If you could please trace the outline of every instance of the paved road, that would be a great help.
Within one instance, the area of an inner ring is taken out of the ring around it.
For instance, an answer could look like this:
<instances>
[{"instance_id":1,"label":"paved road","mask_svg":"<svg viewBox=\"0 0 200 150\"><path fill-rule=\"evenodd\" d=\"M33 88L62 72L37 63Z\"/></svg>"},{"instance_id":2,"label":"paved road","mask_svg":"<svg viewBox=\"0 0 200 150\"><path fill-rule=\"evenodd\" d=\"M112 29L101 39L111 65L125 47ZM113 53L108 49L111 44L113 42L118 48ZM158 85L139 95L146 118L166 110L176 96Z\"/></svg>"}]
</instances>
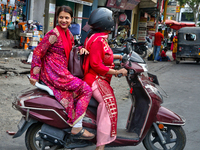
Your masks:
<instances>
[{"instance_id":1,"label":"paved road","mask_svg":"<svg viewBox=\"0 0 200 150\"><path fill-rule=\"evenodd\" d=\"M178 65L173 62L164 62L154 63L150 61L147 61L149 68L149 72L152 73L157 74L161 86L169 96L168 98L164 98L163 106L164 106L173 111L185 117L186 119L186 124L183 128L185 131L187 139L185 150L198 150L200 146L200 141L199 143L200 135L200 129L199 125L200 115L200 108L199 110L200 102L200 92L199 94L200 84L199 80L200 78L200 70L199 72L200 65L193 62L182 62ZM112 85L114 88L118 103L119 112L118 127L125 127L126 123L127 116L129 111L130 102L128 99L122 100L123 98L127 96L128 90L125 78L118 79L113 77ZM14 140L4 132L0 137L0 150L25 150L24 136ZM142 144L135 147L124 147L122 148L126 150L145 150ZM118 148L106 148L106 150L121 150L122 146ZM94 150L95 146L84 148L82 149L86 150ZM14 126L13 129L17 129ZM83 150L81 149L75 149L78 150Z\"/></svg>"}]
</instances>

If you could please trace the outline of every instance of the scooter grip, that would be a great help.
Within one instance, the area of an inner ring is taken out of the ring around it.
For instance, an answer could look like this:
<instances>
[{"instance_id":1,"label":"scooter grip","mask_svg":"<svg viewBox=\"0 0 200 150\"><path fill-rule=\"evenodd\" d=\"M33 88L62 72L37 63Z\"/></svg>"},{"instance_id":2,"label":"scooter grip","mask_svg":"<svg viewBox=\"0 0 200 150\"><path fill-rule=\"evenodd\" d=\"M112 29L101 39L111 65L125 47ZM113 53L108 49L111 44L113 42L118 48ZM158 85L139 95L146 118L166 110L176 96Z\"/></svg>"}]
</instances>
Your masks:
<instances>
[{"instance_id":1,"label":"scooter grip","mask_svg":"<svg viewBox=\"0 0 200 150\"><path fill-rule=\"evenodd\" d=\"M123 74L121 73L117 75L119 79L121 77L122 77Z\"/></svg>"}]
</instances>

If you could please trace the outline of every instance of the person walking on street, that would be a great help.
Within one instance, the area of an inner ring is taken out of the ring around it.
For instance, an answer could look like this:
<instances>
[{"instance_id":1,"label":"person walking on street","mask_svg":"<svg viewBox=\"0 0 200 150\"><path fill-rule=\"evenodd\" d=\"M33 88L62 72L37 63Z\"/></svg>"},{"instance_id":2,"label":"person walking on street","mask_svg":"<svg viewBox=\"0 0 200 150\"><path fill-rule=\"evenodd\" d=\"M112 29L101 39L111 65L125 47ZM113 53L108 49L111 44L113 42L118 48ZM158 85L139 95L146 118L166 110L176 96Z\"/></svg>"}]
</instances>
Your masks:
<instances>
[{"instance_id":1,"label":"person walking on street","mask_svg":"<svg viewBox=\"0 0 200 150\"><path fill-rule=\"evenodd\" d=\"M164 39L164 37L162 33L161 34L162 30L160 27L158 30L159 31L155 33L154 44L154 53L153 51L154 55L154 62L158 62L157 61L159 54L161 46L161 43Z\"/></svg>"}]
</instances>

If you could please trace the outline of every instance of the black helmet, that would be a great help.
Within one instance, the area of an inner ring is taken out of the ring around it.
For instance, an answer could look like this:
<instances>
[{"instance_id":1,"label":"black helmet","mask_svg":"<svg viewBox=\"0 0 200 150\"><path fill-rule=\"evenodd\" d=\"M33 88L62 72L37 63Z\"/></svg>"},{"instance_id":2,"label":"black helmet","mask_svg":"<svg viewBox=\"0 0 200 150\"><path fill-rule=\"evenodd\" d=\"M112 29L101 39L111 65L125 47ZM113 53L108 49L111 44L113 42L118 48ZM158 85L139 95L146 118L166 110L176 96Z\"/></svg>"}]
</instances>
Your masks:
<instances>
[{"instance_id":1,"label":"black helmet","mask_svg":"<svg viewBox=\"0 0 200 150\"><path fill-rule=\"evenodd\" d=\"M93 29L96 29L102 31L114 31L114 21L112 17L112 11L106 8L100 7L102 8L98 8L93 11L90 16L88 22L89 25L92 26Z\"/></svg>"}]
</instances>

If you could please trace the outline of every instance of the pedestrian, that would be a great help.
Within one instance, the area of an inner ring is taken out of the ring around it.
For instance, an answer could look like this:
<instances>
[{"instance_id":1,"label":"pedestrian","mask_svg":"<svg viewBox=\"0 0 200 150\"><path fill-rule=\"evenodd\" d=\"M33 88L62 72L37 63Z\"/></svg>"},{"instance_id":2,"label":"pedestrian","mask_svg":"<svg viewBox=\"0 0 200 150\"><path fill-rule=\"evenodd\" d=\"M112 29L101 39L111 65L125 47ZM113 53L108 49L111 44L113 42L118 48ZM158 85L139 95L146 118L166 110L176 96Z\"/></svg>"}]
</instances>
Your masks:
<instances>
[{"instance_id":1,"label":"pedestrian","mask_svg":"<svg viewBox=\"0 0 200 150\"><path fill-rule=\"evenodd\" d=\"M113 90L110 84L112 75L118 76L117 75L121 74L126 77L127 73L127 70L123 68L119 70L115 70L114 67L113 59L122 59L122 55L113 55L113 53L107 42L108 34L114 31L114 21L112 18L112 11L106 8L101 7L97 9L92 12L89 18L88 23L92 28L87 37L85 41L85 46L87 50L88 50L90 54L86 56L83 66L84 70L84 75L85 75L84 79L92 88L93 96L99 103L97 110L96 125L97 123L97 133L96 138L97 136L96 150L104 150L105 145L110 143L116 139L117 131L117 118L118 114L117 105Z\"/></svg>"},{"instance_id":2,"label":"pedestrian","mask_svg":"<svg viewBox=\"0 0 200 150\"><path fill-rule=\"evenodd\" d=\"M164 48L161 53L161 59L159 60L164 61L171 61L169 57L169 56L166 55L167 49L168 48Z\"/></svg>"},{"instance_id":3,"label":"pedestrian","mask_svg":"<svg viewBox=\"0 0 200 150\"><path fill-rule=\"evenodd\" d=\"M69 54L74 44L74 39L71 33L68 28L71 23L73 15L72 9L68 6L62 6L57 10L58 25L53 29L46 34L43 39L35 49L33 53L33 57L32 61L30 75L31 73L30 82L33 85L40 80L44 82L50 89L52 89L56 99L58 101L64 106L68 117L67 123L72 127L71 133L77 138L86 139L90 139L94 138L94 134L93 134L82 128L82 120L85 113L91 97L92 95L92 91L90 87L85 82L78 78L73 76L68 69L68 64ZM81 49L80 54L87 53L89 52L85 49ZM81 135L77 133L83 133Z\"/></svg>"},{"instance_id":4,"label":"pedestrian","mask_svg":"<svg viewBox=\"0 0 200 150\"><path fill-rule=\"evenodd\" d=\"M172 56L175 62L176 59L176 56L178 43L178 31L177 29L176 34L173 39L173 45Z\"/></svg>"},{"instance_id":5,"label":"pedestrian","mask_svg":"<svg viewBox=\"0 0 200 150\"><path fill-rule=\"evenodd\" d=\"M174 32L172 32L172 34L170 38L171 43L171 47L170 50L173 50L173 44Z\"/></svg>"},{"instance_id":6,"label":"pedestrian","mask_svg":"<svg viewBox=\"0 0 200 150\"><path fill-rule=\"evenodd\" d=\"M154 44L154 62L158 62L157 61L159 54L161 46L161 43L164 39L164 37L162 33L161 34L162 30L160 27L158 30L159 31L155 33Z\"/></svg>"}]
</instances>

